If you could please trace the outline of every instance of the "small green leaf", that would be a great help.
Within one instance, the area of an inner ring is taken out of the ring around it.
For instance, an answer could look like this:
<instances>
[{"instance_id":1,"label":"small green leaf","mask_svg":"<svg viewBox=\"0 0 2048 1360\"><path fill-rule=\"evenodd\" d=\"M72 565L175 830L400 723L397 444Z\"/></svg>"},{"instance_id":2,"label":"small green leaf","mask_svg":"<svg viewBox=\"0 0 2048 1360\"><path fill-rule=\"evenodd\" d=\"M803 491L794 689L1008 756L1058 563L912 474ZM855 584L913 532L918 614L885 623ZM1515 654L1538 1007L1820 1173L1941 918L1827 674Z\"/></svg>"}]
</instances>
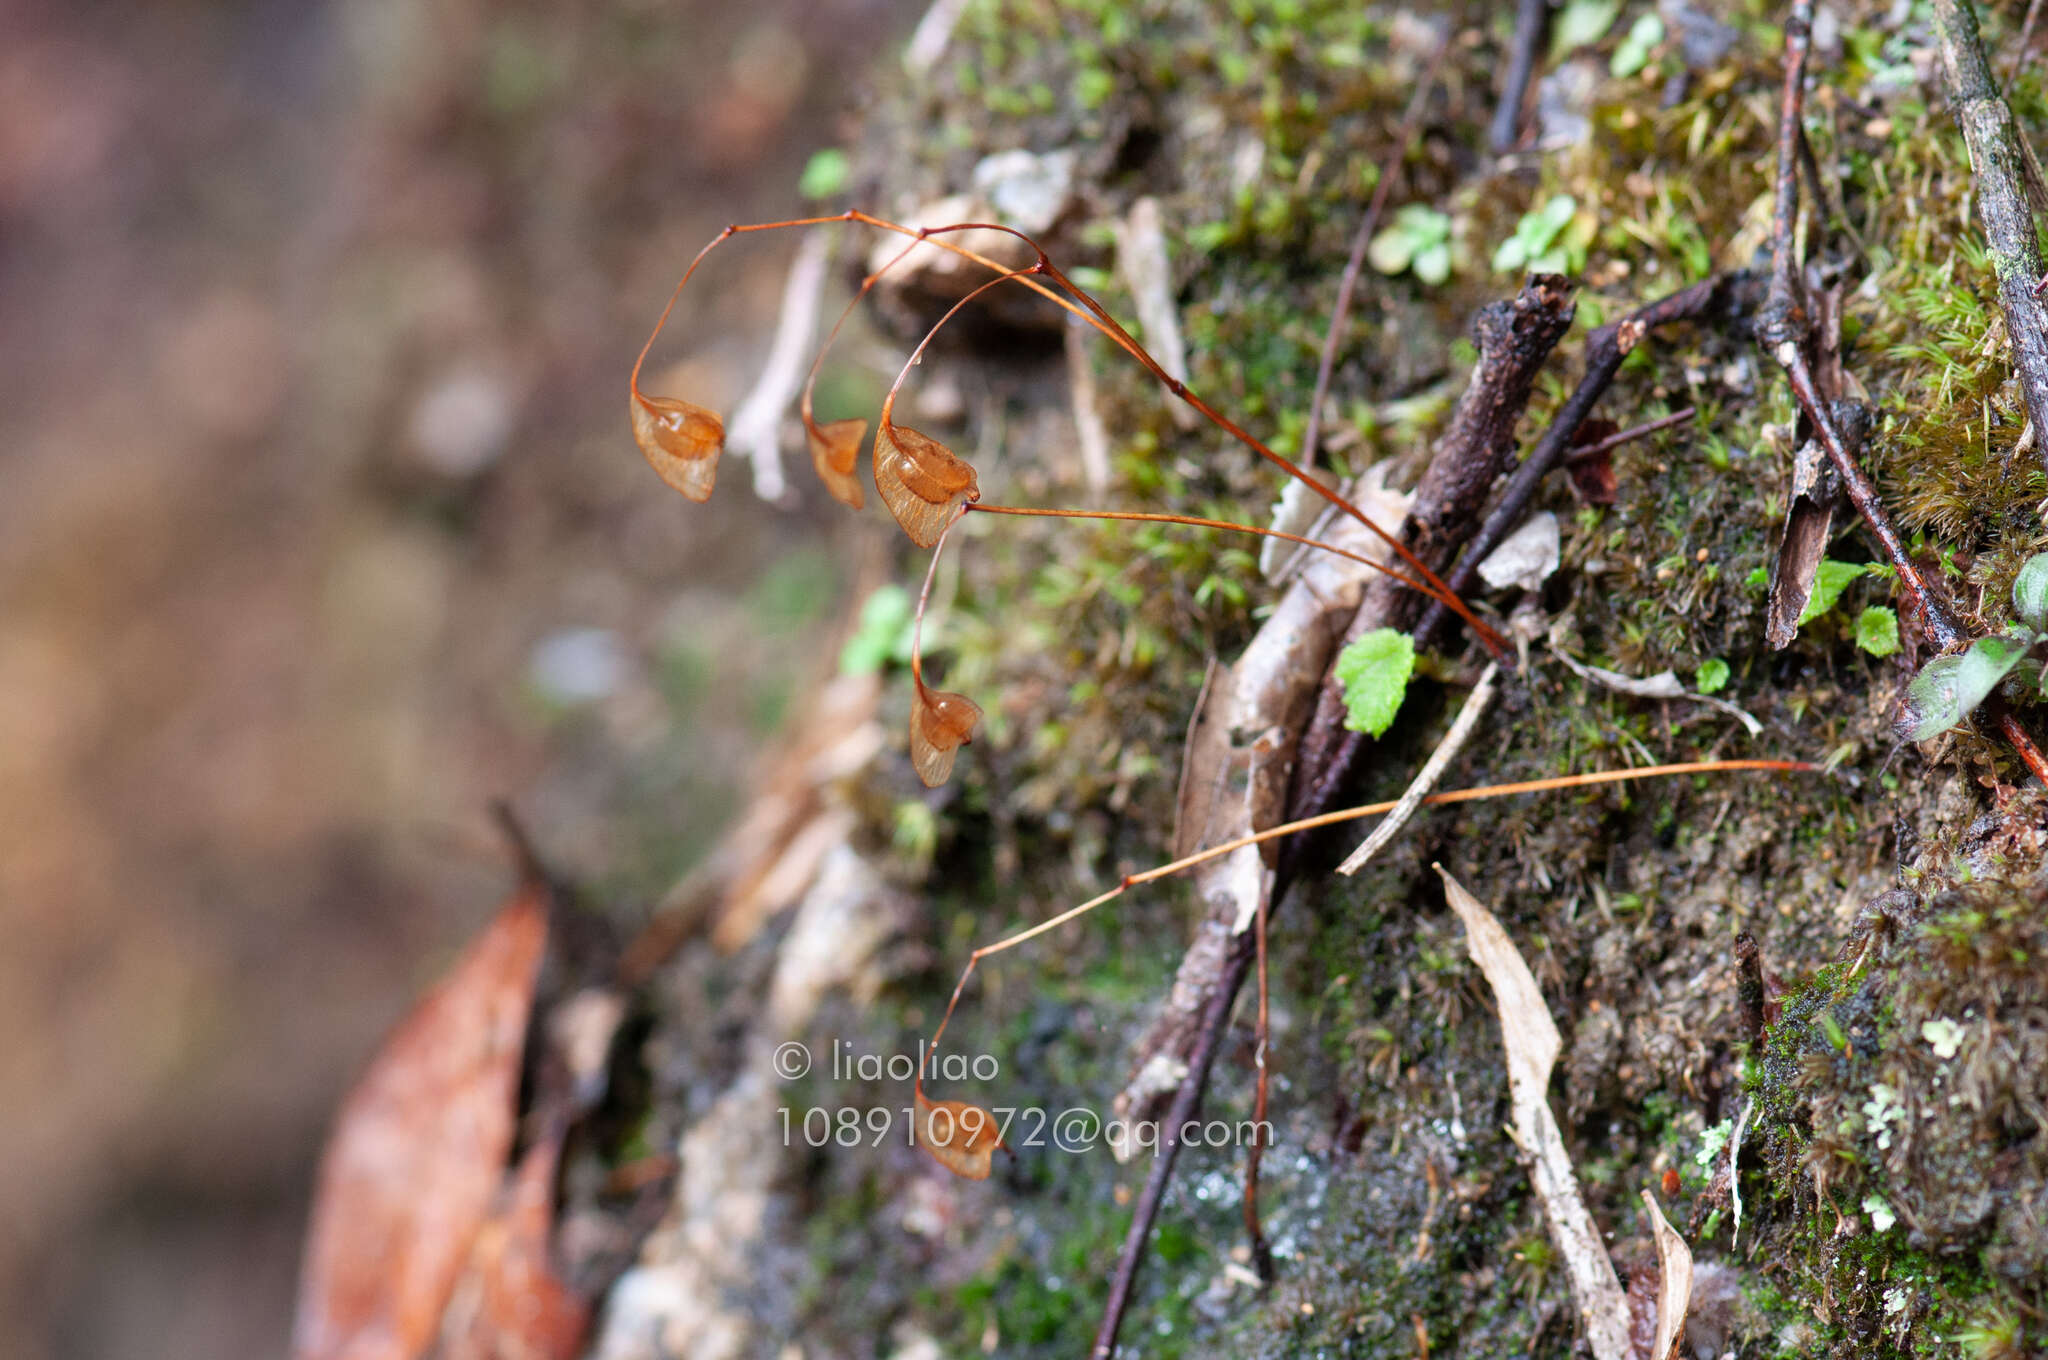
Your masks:
<instances>
[{"instance_id":1,"label":"small green leaf","mask_svg":"<svg viewBox=\"0 0 2048 1360\"><path fill-rule=\"evenodd\" d=\"M1377 233L1368 247L1368 260L1376 271L1388 275L1396 275L1407 269L1415 254L1414 239L1398 224L1393 224Z\"/></svg>"},{"instance_id":2,"label":"small green leaf","mask_svg":"<svg viewBox=\"0 0 2048 1360\"><path fill-rule=\"evenodd\" d=\"M1570 195L1558 194L1520 218L1514 233L1495 252L1491 264L1496 271L1511 272L1526 268L1539 272L1558 272L1566 269L1572 252L1569 247L1553 252L1559 236L1577 215L1576 200Z\"/></svg>"},{"instance_id":3,"label":"small green leaf","mask_svg":"<svg viewBox=\"0 0 2048 1360\"><path fill-rule=\"evenodd\" d=\"M1451 223L1448 216L1422 203L1410 203L1398 210L1391 225L1375 236L1368 250L1368 259L1377 271L1390 275L1397 274L1413 265L1418 276L1426 283L1440 283L1449 273L1449 242Z\"/></svg>"},{"instance_id":4,"label":"small green leaf","mask_svg":"<svg viewBox=\"0 0 2048 1360\"><path fill-rule=\"evenodd\" d=\"M2013 600L2016 613L2031 628L2037 632L2048 631L2048 552L2031 556L2022 568L2013 585Z\"/></svg>"},{"instance_id":5,"label":"small green leaf","mask_svg":"<svg viewBox=\"0 0 2048 1360\"><path fill-rule=\"evenodd\" d=\"M1439 242L1417 253L1412 263L1414 273L1424 283L1432 286L1441 284L1449 277L1451 270L1451 256L1448 244Z\"/></svg>"},{"instance_id":6,"label":"small green leaf","mask_svg":"<svg viewBox=\"0 0 2048 1360\"><path fill-rule=\"evenodd\" d=\"M1802 626L1831 610L1848 584L1866 573L1869 569L1868 564L1852 564L1823 559L1816 572L1812 591L1805 607L1797 620L1797 625Z\"/></svg>"},{"instance_id":7,"label":"small green leaf","mask_svg":"<svg viewBox=\"0 0 2048 1360\"><path fill-rule=\"evenodd\" d=\"M1703 695L1713 695L1725 687L1730 677L1730 668L1726 660L1716 657L1704 661L1696 671L1695 684L1697 692Z\"/></svg>"},{"instance_id":8,"label":"small green leaf","mask_svg":"<svg viewBox=\"0 0 2048 1360\"><path fill-rule=\"evenodd\" d=\"M2026 655L2027 644L2012 638L1996 636L1977 639L1965 652L1933 658L1910 683L1895 720L1896 728L1907 741L1925 741L1961 723Z\"/></svg>"},{"instance_id":9,"label":"small green leaf","mask_svg":"<svg viewBox=\"0 0 2048 1360\"><path fill-rule=\"evenodd\" d=\"M1664 39L1665 31L1661 17L1654 11L1638 18L1614 53L1610 63L1610 73L1618 79L1636 75L1647 64L1652 51Z\"/></svg>"},{"instance_id":10,"label":"small green leaf","mask_svg":"<svg viewBox=\"0 0 2048 1360\"><path fill-rule=\"evenodd\" d=\"M1879 1195L1872 1193L1863 1198L1862 1207L1870 1216L1873 1229L1880 1234L1887 1231L1897 1223L1897 1215L1888 1202Z\"/></svg>"},{"instance_id":11,"label":"small green leaf","mask_svg":"<svg viewBox=\"0 0 2048 1360\"><path fill-rule=\"evenodd\" d=\"M1621 0L1569 0L1553 22L1552 56L1560 56L1601 39L1612 26L1621 11Z\"/></svg>"},{"instance_id":12,"label":"small green leaf","mask_svg":"<svg viewBox=\"0 0 2048 1360\"><path fill-rule=\"evenodd\" d=\"M839 666L842 675L869 674L880 670L897 653L897 646L913 616L909 593L901 586L888 584L877 588L863 603L856 629L842 650Z\"/></svg>"},{"instance_id":13,"label":"small green leaf","mask_svg":"<svg viewBox=\"0 0 2048 1360\"><path fill-rule=\"evenodd\" d=\"M1333 670L1344 691L1348 712L1346 729L1366 733L1377 738L1389 728L1400 707L1413 670L1415 653L1410 636L1387 627L1370 632L1343 648Z\"/></svg>"},{"instance_id":14,"label":"small green leaf","mask_svg":"<svg viewBox=\"0 0 2048 1360\"><path fill-rule=\"evenodd\" d=\"M832 197L844 188L850 176L850 162L845 152L836 148L827 148L814 153L807 162L800 176L798 189L803 198L815 200Z\"/></svg>"},{"instance_id":15,"label":"small green leaf","mask_svg":"<svg viewBox=\"0 0 2048 1360\"><path fill-rule=\"evenodd\" d=\"M1855 639L1858 646L1873 656L1886 658L1901 649L1897 618L1893 610L1884 606L1870 606L1860 612L1855 623Z\"/></svg>"}]
</instances>

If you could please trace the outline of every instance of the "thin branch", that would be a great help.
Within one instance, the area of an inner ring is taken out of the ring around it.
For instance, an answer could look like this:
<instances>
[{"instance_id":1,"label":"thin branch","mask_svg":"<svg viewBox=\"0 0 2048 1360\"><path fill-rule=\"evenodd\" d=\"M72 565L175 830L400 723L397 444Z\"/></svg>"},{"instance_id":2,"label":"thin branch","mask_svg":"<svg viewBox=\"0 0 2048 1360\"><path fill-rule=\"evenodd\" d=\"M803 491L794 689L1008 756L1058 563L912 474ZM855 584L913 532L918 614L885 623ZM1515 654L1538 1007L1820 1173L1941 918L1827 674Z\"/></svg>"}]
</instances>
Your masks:
<instances>
[{"instance_id":1,"label":"thin branch","mask_svg":"<svg viewBox=\"0 0 2048 1360\"><path fill-rule=\"evenodd\" d=\"M1203 1019L1199 1041L1190 1059L1188 1072L1176 1094L1120 1254L1103 1316L1091 1353L1092 1360L1109 1360L1115 1351L1117 1335L1180 1149L1180 1130L1196 1117L1211 1067L1234 1001L1252 960L1251 937L1247 935L1237 937Z\"/></svg>"},{"instance_id":2,"label":"thin branch","mask_svg":"<svg viewBox=\"0 0 2048 1360\"><path fill-rule=\"evenodd\" d=\"M2008 74L2015 77L2024 64L2035 24L2042 4L2042 0L2030 0L2014 51Z\"/></svg>"},{"instance_id":3,"label":"thin branch","mask_svg":"<svg viewBox=\"0 0 2048 1360\"><path fill-rule=\"evenodd\" d=\"M1669 415L1618 432L1589 445L1574 449L1565 460L1568 464L1581 462L1692 419L1696 413L1696 408L1688 406Z\"/></svg>"},{"instance_id":4,"label":"thin branch","mask_svg":"<svg viewBox=\"0 0 2048 1360\"><path fill-rule=\"evenodd\" d=\"M1795 0L1786 28L1786 71L1781 103L1773 229L1773 265L1769 293L1756 321L1756 337L1785 370L1799 404L1844 483L1847 493L1887 556L1931 640L1945 653L1961 645L1968 637L1947 604L1923 579L1870 481L1852 457L1830 407L1821 398L1805 353L1812 329L1798 277L1794 231L1798 200L1797 160L1812 12L1811 0ZM2001 113L2010 137L2010 114L1990 87L1967 0L1937 0L1937 25L1945 70L1952 70L1952 101L1958 86L1966 101L1956 111L1979 167L1987 162L1971 132L1976 120L1995 123ZM2048 784L2048 762L2011 710L2000 708L1996 725L2031 773ZM2017 293L2039 314L2039 302L2031 295L2040 267L2032 246L2030 214L2026 253L2035 262L2016 287L2007 290L2004 260L1999 265L2002 299ZM2021 338L2008 313L2008 327L2024 390L2029 388ZM2040 367L2044 398L2048 398L2048 339L2037 326L2033 337L2043 344ZM2037 429L2048 429L2048 404L2034 418ZM1980 199L1994 190L1980 172ZM1984 204L1988 234L1993 230L1990 203ZM2028 389L2030 412L2036 395Z\"/></svg>"},{"instance_id":5,"label":"thin branch","mask_svg":"<svg viewBox=\"0 0 2048 1360\"><path fill-rule=\"evenodd\" d=\"M1809 314L1798 275L1794 229L1798 210L1798 160L1805 74L1810 40L1812 0L1796 0L1785 30L1786 62L1778 137L1771 281L1754 329L1758 340L1785 369L1797 399L1840 476L1851 499L1881 545L1929 635L1941 650L1950 650L1963 640L1963 632L1945 603L1925 583L1869 479L1855 461L1829 407L1818 390L1805 352L1810 336Z\"/></svg>"},{"instance_id":6,"label":"thin branch","mask_svg":"<svg viewBox=\"0 0 2048 1360\"><path fill-rule=\"evenodd\" d=\"M1477 577L1477 566L1520 525L1543 478L1563 459L1578 431L1612 383L1624 360L1651 332L1668 325L1703 319L1718 313L1745 313L1754 298L1754 281L1746 271L1715 276L1659 299L1593 332L1587 341L1584 376L1502 491L1496 503L1448 579L1464 582L1467 589ZM1418 649L1432 646L1447 619L1437 608L1426 608L1413 633Z\"/></svg>"},{"instance_id":7,"label":"thin branch","mask_svg":"<svg viewBox=\"0 0 2048 1360\"><path fill-rule=\"evenodd\" d=\"M1458 564L1445 578L1456 592L1469 589L1478 576L1478 565L1522 523L1544 477L1560 462L1632 350L1659 327L1724 314L1744 314L1754 305L1756 282L1746 271L1713 277L1649 303L1622 319L1595 330L1588 338L1584 376L1523 462L1508 479L1493 508L1468 543ZM1305 760L1291 810L1298 816L1335 805L1367 745L1364 734L1346 731L1315 766ZM1418 650L1434 646L1449 616L1433 603L1424 610L1412 633Z\"/></svg>"},{"instance_id":8,"label":"thin branch","mask_svg":"<svg viewBox=\"0 0 2048 1360\"><path fill-rule=\"evenodd\" d=\"M1518 140L1522 109L1548 22L1548 0L1520 0L1507 79L1490 127L1489 142L1494 154L1503 154L1513 149Z\"/></svg>"}]
</instances>

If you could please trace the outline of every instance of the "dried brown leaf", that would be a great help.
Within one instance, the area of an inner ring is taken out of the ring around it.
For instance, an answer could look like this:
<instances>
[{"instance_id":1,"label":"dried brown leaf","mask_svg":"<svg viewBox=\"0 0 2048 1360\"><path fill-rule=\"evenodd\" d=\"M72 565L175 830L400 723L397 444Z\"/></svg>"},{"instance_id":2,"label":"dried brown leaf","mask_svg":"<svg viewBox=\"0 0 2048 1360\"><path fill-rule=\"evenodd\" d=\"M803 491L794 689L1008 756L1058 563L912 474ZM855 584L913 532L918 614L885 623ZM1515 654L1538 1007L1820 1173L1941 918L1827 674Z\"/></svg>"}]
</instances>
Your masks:
<instances>
[{"instance_id":1,"label":"dried brown leaf","mask_svg":"<svg viewBox=\"0 0 2048 1360\"><path fill-rule=\"evenodd\" d=\"M1628 1305L1600 1233L1584 1203L1562 1135L1547 1102L1548 1082L1561 1046L1559 1034L1528 965L1495 916L1438 864L1449 904L1465 926L1469 951L1495 994L1507 1058L1515 1132L1546 1219L1549 1233L1565 1262L1572 1295L1596 1360L1631 1360Z\"/></svg>"},{"instance_id":2,"label":"dried brown leaf","mask_svg":"<svg viewBox=\"0 0 2048 1360\"><path fill-rule=\"evenodd\" d=\"M574 1360L590 1321L590 1306L555 1275L550 1258L554 1182L562 1144L559 1130L530 1148L508 1185L503 1208L477 1233L467 1273L448 1309L440 1360Z\"/></svg>"},{"instance_id":3,"label":"dried brown leaf","mask_svg":"<svg viewBox=\"0 0 2048 1360\"><path fill-rule=\"evenodd\" d=\"M293 1342L295 1360L413 1360L436 1336L445 1304L498 1191L514 1136L521 1055L536 973L548 932L543 890L532 886L516 894L443 979L396 1028L343 1103L320 1169L302 1270Z\"/></svg>"},{"instance_id":4,"label":"dried brown leaf","mask_svg":"<svg viewBox=\"0 0 2048 1360\"><path fill-rule=\"evenodd\" d=\"M965 695L932 689L920 683L915 687L909 727L909 748L914 768L926 787L936 787L944 783L952 771L959 747L969 742L982 716L982 709Z\"/></svg>"},{"instance_id":5,"label":"dried brown leaf","mask_svg":"<svg viewBox=\"0 0 2048 1360\"><path fill-rule=\"evenodd\" d=\"M679 399L647 396L636 390L631 395L631 413L634 438L647 460L667 484L693 501L704 502L712 495L718 458L725 439L724 423L710 411Z\"/></svg>"},{"instance_id":6,"label":"dried brown leaf","mask_svg":"<svg viewBox=\"0 0 2048 1360\"><path fill-rule=\"evenodd\" d=\"M917 430L892 423L885 412L877 431L873 454L874 478L882 500L914 543L923 548L934 548L962 505L976 501L980 496L975 470L940 442Z\"/></svg>"},{"instance_id":7,"label":"dried brown leaf","mask_svg":"<svg viewBox=\"0 0 2048 1360\"><path fill-rule=\"evenodd\" d=\"M1664 1218L1654 1196L1648 1189L1642 1191L1642 1198L1650 1216L1661 1266L1656 1318L1656 1338L1651 1354L1652 1360L1668 1360L1680 1336L1691 1301L1693 1272L1693 1259L1688 1246Z\"/></svg>"},{"instance_id":8,"label":"dried brown leaf","mask_svg":"<svg viewBox=\"0 0 2048 1360\"><path fill-rule=\"evenodd\" d=\"M819 424L806 419L807 440L815 470L828 491L835 499L853 509L860 509L864 504L864 491L855 473L860 444L866 429L866 422L859 418L847 418Z\"/></svg>"},{"instance_id":9,"label":"dried brown leaf","mask_svg":"<svg viewBox=\"0 0 2048 1360\"><path fill-rule=\"evenodd\" d=\"M970 1102L955 1100L931 1100L919 1093L916 1097L918 1120L915 1139L944 1167L964 1179L983 1180L989 1176L994 1151L1003 1147L993 1111Z\"/></svg>"}]
</instances>

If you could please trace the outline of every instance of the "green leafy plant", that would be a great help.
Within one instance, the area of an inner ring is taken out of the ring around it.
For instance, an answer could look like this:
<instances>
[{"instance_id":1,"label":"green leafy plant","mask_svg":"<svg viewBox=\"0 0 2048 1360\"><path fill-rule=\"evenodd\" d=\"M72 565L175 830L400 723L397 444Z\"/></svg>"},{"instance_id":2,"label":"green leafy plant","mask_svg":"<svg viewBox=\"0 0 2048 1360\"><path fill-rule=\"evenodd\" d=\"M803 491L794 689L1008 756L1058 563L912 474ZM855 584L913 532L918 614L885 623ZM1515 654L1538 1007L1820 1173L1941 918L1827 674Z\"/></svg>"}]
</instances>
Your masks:
<instances>
[{"instance_id":1,"label":"green leafy plant","mask_svg":"<svg viewBox=\"0 0 2048 1360\"><path fill-rule=\"evenodd\" d=\"M1884 606L1870 606L1860 612L1855 622L1855 639L1858 646L1870 655L1881 658L1893 655L1901 648L1897 617L1893 610Z\"/></svg>"},{"instance_id":2,"label":"green leafy plant","mask_svg":"<svg viewBox=\"0 0 2048 1360\"><path fill-rule=\"evenodd\" d=\"M1869 564L1855 564L1823 559L1816 570L1812 591L1797 621L1801 627L1826 613L1834 607L1847 585L1870 571Z\"/></svg>"},{"instance_id":3,"label":"green leafy plant","mask_svg":"<svg viewBox=\"0 0 2048 1360\"><path fill-rule=\"evenodd\" d=\"M1635 75L1646 66L1655 47L1665 39L1665 28L1661 17L1654 11L1643 15L1636 20L1623 40L1617 47L1610 61L1610 72L1614 77L1623 78Z\"/></svg>"},{"instance_id":4,"label":"green leafy plant","mask_svg":"<svg viewBox=\"0 0 2048 1360\"><path fill-rule=\"evenodd\" d=\"M851 171L849 158L844 151L836 148L827 148L814 153L807 162L799 178L798 192L807 199L814 200L829 198L839 193L847 184Z\"/></svg>"},{"instance_id":5,"label":"green leafy plant","mask_svg":"<svg viewBox=\"0 0 2048 1360\"><path fill-rule=\"evenodd\" d=\"M1424 204L1415 203L1404 206L1395 213L1392 223L1375 236L1368 249L1368 260L1379 273L1395 275L1412 268L1418 279L1429 285L1442 284L1451 274L1450 217Z\"/></svg>"},{"instance_id":6,"label":"green leafy plant","mask_svg":"<svg viewBox=\"0 0 2048 1360\"><path fill-rule=\"evenodd\" d=\"M1400 707L1414 666L1415 650L1411 637L1388 627L1368 633L1346 646L1338 657L1334 672L1344 691L1348 712L1345 726L1350 730L1363 732L1377 738L1389 728Z\"/></svg>"},{"instance_id":7,"label":"green leafy plant","mask_svg":"<svg viewBox=\"0 0 2048 1360\"><path fill-rule=\"evenodd\" d=\"M1697 692L1703 695L1714 695L1726 686L1730 678L1730 668L1726 660L1716 657L1702 662L1695 675L1695 685Z\"/></svg>"},{"instance_id":8,"label":"green leafy plant","mask_svg":"<svg viewBox=\"0 0 2048 1360\"><path fill-rule=\"evenodd\" d=\"M1553 57L1561 56L1583 46L1599 41L1613 25L1622 10L1621 0L1568 0L1555 19L1551 46Z\"/></svg>"},{"instance_id":9,"label":"green leafy plant","mask_svg":"<svg viewBox=\"0 0 2048 1360\"><path fill-rule=\"evenodd\" d=\"M1573 196L1560 193L1521 217L1514 233L1496 250L1491 263L1495 271L1510 272L1522 271L1573 274L1584 268L1587 249L1598 230L1597 220L1589 213L1581 214Z\"/></svg>"},{"instance_id":10,"label":"green leafy plant","mask_svg":"<svg viewBox=\"0 0 2048 1360\"><path fill-rule=\"evenodd\" d=\"M2048 634L2048 552L2030 557L2012 586L2016 620L2005 633L1977 639L1965 650L1931 659L1910 683L1896 719L1897 730L1908 741L1924 741L1959 725L2010 676L2016 681L2014 698L2031 697L2040 688L2041 666L2029 656Z\"/></svg>"}]
</instances>

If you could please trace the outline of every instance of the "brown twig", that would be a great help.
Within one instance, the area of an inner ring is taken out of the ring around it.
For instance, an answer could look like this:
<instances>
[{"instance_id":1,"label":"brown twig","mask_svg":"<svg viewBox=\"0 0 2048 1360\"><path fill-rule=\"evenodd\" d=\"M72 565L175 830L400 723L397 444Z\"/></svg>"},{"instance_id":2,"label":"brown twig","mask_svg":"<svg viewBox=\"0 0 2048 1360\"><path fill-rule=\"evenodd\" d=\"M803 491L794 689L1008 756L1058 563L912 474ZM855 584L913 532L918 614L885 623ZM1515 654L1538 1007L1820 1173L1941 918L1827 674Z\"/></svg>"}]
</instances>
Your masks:
<instances>
[{"instance_id":1,"label":"brown twig","mask_svg":"<svg viewBox=\"0 0 2048 1360\"><path fill-rule=\"evenodd\" d=\"M1557 465L1634 348L1656 330L1669 325L1721 315L1742 315L1755 303L1756 281L1746 271L1716 276L1651 302L1617 321L1591 332L1586 347L1584 376L1512 477L1451 575L1469 584L1477 578L1477 566L1521 523L1543 478ZM1419 620L1415 635L1418 649L1433 645L1447 619L1431 608Z\"/></svg>"},{"instance_id":2,"label":"brown twig","mask_svg":"<svg viewBox=\"0 0 2048 1360\"><path fill-rule=\"evenodd\" d=\"M1688 406L1669 415L1617 432L1589 445L1572 450L1565 460L1569 465L1593 458L1639 439L1683 423L1693 418L1696 413L1696 407Z\"/></svg>"},{"instance_id":3,"label":"brown twig","mask_svg":"<svg viewBox=\"0 0 2048 1360\"><path fill-rule=\"evenodd\" d=\"M2008 73L2009 77L2016 75L2025 61L2027 49L2031 42L2032 34L2043 0L2030 0L2014 50L2014 54Z\"/></svg>"},{"instance_id":4,"label":"brown twig","mask_svg":"<svg viewBox=\"0 0 2048 1360\"><path fill-rule=\"evenodd\" d=\"M1189 1070L1177 1091L1120 1255L1103 1316L1091 1354L1094 1360L1109 1360L1115 1351L1116 1338L1180 1148L1180 1130L1196 1116L1211 1067L1234 1002L1253 958L1253 943L1249 934L1236 937L1205 1011L1197 1045L1189 1059Z\"/></svg>"},{"instance_id":5,"label":"brown twig","mask_svg":"<svg viewBox=\"0 0 2048 1360\"><path fill-rule=\"evenodd\" d=\"M1948 104L1969 149L1978 206L1995 269L2015 369L2043 462L2048 464L2048 306L2033 291L2042 271L2033 206L2028 193L2026 154L2010 110L1997 89L1981 45L1976 15L1969 0L1934 0L1934 24Z\"/></svg>"},{"instance_id":6,"label":"brown twig","mask_svg":"<svg viewBox=\"0 0 2048 1360\"><path fill-rule=\"evenodd\" d=\"M1876 489L1848 451L1842 432L1816 386L1806 351L1812 333L1795 259L1794 225L1798 203L1797 158L1812 9L1811 0L1795 0L1786 28L1786 71L1781 103L1773 229L1773 265L1769 291L1756 321L1756 338L1785 370L1799 404L1843 481L1846 492L1884 551L1930 639L1944 652L1958 648L1968 637L1946 603L1924 580L1883 506ZM1956 53L1965 47L1982 67L1982 52L1976 44L1974 15L1946 0L1937 0L1937 29L1941 32L1944 64L1965 59ZM2048 761L2010 711L2000 711L1995 722L2031 774L2048 784ZM2018 292L2028 294L2040 269L2037 255ZM1980 94L1968 117L1991 119ZM2043 394L2048 397L2048 339L2042 355ZM2021 354L2021 339L2008 320L2017 362ZM2036 420L2036 430L2048 431L2048 405ZM1991 99L2004 114L2010 135L2010 114L1992 92ZM1948 8L1955 27L1943 24L1940 10ZM2002 297L2006 270L2000 263ZM1958 105L1957 117L1965 119L1965 106ZM1966 139L1971 136L1971 122L1964 122ZM1965 22L1969 42L1961 42ZM1989 230L1991 208L1984 206Z\"/></svg>"},{"instance_id":7,"label":"brown twig","mask_svg":"<svg viewBox=\"0 0 2048 1360\"><path fill-rule=\"evenodd\" d=\"M1474 328L1480 351L1470 379L1419 483L1401 535L1417 560L1446 565L1469 534L1491 489L1513 459L1515 426L1526 408L1537 374L1570 324L1575 310L1568 283L1557 275L1534 275L1516 299L1491 304L1479 313ZM1321 776L1345 748L1356 749L1357 734L1345 730L1346 707L1341 685L1327 673L1317 693L1315 710L1302 736L1291 808L1297 812L1323 796ZM1368 586L1343 640L1347 643L1379 627L1406 628L1416 613L1402 596Z\"/></svg>"},{"instance_id":8,"label":"brown twig","mask_svg":"<svg viewBox=\"0 0 2048 1360\"><path fill-rule=\"evenodd\" d=\"M1559 463L1633 348L1659 327L1721 314L1745 314L1754 303L1757 281L1745 272L1717 276L1668 295L1594 331L1587 342L1584 376L1532 450L1510 478L1447 581L1464 583L1454 589L1468 589L1477 578L1477 566L1522 522L1543 478ZM1324 748L1319 765L1312 767L1304 759L1290 812L1302 816L1334 805L1355 771L1366 744L1363 733L1340 732L1340 740ZM1433 646L1448 620L1446 612L1432 606L1424 610L1412 633L1418 650Z\"/></svg>"},{"instance_id":9,"label":"brown twig","mask_svg":"<svg viewBox=\"0 0 2048 1360\"><path fill-rule=\"evenodd\" d=\"M1490 126L1489 141L1494 154L1501 154L1513 149L1518 140L1522 108L1548 23L1548 0L1520 0L1509 66L1503 91Z\"/></svg>"},{"instance_id":10,"label":"brown twig","mask_svg":"<svg viewBox=\"0 0 2048 1360\"><path fill-rule=\"evenodd\" d=\"M1393 147L1379 167L1379 174L1367 210L1354 235L1318 361L1318 369L1298 461L1304 469L1313 467L1319 445L1323 406L1327 397L1339 341L1349 314L1365 257L1390 194L1393 181L1412 140L1450 42L1448 29L1437 45L1415 89L1395 136Z\"/></svg>"},{"instance_id":11,"label":"brown twig","mask_svg":"<svg viewBox=\"0 0 2048 1360\"><path fill-rule=\"evenodd\" d=\"M1785 32L1786 70L1781 104L1773 227L1773 262L1769 289L1754 328L1758 340L1786 371L1799 404L1840 476L1852 501L1882 546L1930 637L1945 651L1961 642L1963 633L1945 603L1926 585L1877 495L1877 491L1848 451L1844 437L1817 388L1806 353L1810 336L1809 315L1799 278L1794 231L1798 205L1798 147L1812 8L1810 0L1795 0Z\"/></svg>"}]
</instances>

